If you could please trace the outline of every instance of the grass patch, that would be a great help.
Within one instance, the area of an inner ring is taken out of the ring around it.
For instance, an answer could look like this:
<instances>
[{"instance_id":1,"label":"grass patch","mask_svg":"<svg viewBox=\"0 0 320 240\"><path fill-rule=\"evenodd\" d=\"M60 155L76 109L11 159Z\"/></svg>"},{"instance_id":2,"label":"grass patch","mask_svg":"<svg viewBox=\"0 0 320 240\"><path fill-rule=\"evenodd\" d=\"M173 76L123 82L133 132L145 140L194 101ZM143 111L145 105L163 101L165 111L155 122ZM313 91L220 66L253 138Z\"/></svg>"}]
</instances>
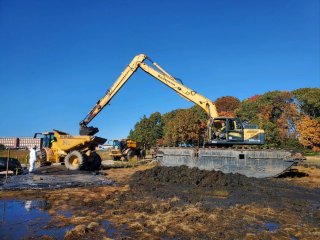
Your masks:
<instances>
[{"instance_id":1,"label":"grass patch","mask_svg":"<svg viewBox=\"0 0 320 240\"><path fill-rule=\"evenodd\" d=\"M307 156L320 156L320 152L315 152L309 149L305 149L304 151L304 155Z\"/></svg>"},{"instance_id":2,"label":"grass patch","mask_svg":"<svg viewBox=\"0 0 320 240\"><path fill-rule=\"evenodd\" d=\"M111 158L110 153L108 150L97 150L97 152L96 150L97 154L99 154L103 161L104 160L112 160L112 156Z\"/></svg>"}]
</instances>

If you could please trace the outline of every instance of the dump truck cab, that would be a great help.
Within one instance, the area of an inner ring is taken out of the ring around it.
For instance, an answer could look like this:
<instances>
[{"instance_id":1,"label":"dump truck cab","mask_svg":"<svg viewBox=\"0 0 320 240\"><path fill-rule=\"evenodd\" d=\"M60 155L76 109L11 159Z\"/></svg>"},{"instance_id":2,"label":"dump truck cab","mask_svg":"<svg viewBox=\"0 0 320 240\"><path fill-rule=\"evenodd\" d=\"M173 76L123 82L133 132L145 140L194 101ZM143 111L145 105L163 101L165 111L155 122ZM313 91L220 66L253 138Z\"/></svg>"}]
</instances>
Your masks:
<instances>
[{"instance_id":1,"label":"dump truck cab","mask_svg":"<svg viewBox=\"0 0 320 240\"><path fill-rule=\"evenodd\" d=\"M38 138L42 139L42 145L41 143L42 148L50 148L52 146L52 142L55 141L54 132L45 132L41 133L36 133L34 134L34 138Z\"/></svg>"}]
</instances>

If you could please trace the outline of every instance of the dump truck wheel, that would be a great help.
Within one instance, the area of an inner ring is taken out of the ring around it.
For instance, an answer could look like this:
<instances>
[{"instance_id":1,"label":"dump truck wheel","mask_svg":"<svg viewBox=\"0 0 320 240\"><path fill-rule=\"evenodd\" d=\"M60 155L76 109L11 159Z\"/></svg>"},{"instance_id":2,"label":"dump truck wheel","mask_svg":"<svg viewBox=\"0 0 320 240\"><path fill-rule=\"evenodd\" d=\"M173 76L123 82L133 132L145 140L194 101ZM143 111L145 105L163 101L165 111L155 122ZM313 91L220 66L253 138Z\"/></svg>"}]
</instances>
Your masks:
<instances>
[{"instance_id":1,"label":"dump truck wheel","mask_svg":"<svg viewBox=\"0 0 320 240\"><path fill-rule=\"evenodd\" d=\"M102 159L101 158L98 154L93 154L93 155L89 157L88 163L87 170L91 171L95 171L100 169Z\"/></svg>"},{"instance_id":2,"label":"dump truck wheel","mask_svg":"<svg viewBox=\"0 0 320 240\"><path fill-rule=\"evenodd\" d=\"M127 153L126 159L129 160L133 158L134 156L134 151L130 149L129 149Z\"/></svg>"},{"instance_id":3,"label":"dump truck wheel","mask_svg":"<svg viewBox=\"0 0 320 240\"><path fill-rule=\"evenodd\" d=\"M85 164L86 156L80 152L78 151L73 151L68 154L67 155L64 160L65 165L68 170L78 170L82 168Z\"/></svg>"},{"instance_id":4,"label":"dump truck wheel","mask_svg":"<svg viewBox=\"0 0 320 240\"><path fill-rule=\"evenodd\" d=\"M41 149L40 154L41 155L40 158L40 167L46 166L47 165L46 161L47 163L47 155L45 149Z\"/></svg>"},{"instance_id":5,"label":"dump truck wheel","mask_svg":"<svg viewBox=\"0 0 320 240\"><path fill-rule=\"evenodd\" d=\"M121 157L115 157L114 155L113 160L116 161L122 160L121 159Z\"/></svg>"}]
</instances>

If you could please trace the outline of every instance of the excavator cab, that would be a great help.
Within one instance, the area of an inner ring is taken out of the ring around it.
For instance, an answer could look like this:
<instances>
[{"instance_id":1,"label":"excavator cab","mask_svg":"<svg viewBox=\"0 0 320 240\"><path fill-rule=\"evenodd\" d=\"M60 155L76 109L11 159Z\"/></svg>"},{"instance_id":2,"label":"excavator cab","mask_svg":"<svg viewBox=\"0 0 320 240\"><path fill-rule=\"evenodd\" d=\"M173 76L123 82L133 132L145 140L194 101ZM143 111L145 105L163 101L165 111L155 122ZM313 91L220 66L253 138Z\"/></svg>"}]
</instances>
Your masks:
<instances>
[{"instance_id":1,"label":"excavator cab","mask_svg":"<svg viewBox=\"0 0 320 240\"><path fill-rule=\"evenodd\" d=\"M208 133L209 137L208 141L208 145L223 145L244 144L246 145L255 144L255 145L264 143L264 131L259 129L257 125L252 124L248 125L244 124L239 118L219 117L210 120Z\"/></svg>"}]
</instances>

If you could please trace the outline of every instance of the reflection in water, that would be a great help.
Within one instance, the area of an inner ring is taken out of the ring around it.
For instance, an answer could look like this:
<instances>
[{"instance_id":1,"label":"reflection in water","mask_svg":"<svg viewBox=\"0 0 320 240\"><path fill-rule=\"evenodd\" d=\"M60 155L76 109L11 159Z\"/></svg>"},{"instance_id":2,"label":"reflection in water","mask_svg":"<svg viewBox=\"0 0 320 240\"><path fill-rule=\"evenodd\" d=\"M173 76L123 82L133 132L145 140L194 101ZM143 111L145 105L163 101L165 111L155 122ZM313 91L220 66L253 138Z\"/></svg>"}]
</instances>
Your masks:
<instances>
[{"instance_id":1,"label":"reflection in water","mask_svg":"<svg viewBox=\"0 0 320 240\"><path fill-rule=\"evenodd\" d=\"M0 239L19 239L31 237L39 237L45 235L49 236L53 236L57 239L63 239L65 232L69 230L74 226L69 226L65 228L57 228L43 229L52 217L45 211L50 208L50 202L43 200L24 201L12 200L0 200L0 206L2 206L1 216L0 231Z\"/></svg>"},{"instance_id":2,"label":"reflection in water","mask_svg":"<svg viewBox=\"0 0 320 240\"><path fill-rule=\"evenodd\" d=\"M31 210L32 202L33 201L26 201L25 206L24 206L27 211L30 211Z\"/></svg>"}]
</instances>

